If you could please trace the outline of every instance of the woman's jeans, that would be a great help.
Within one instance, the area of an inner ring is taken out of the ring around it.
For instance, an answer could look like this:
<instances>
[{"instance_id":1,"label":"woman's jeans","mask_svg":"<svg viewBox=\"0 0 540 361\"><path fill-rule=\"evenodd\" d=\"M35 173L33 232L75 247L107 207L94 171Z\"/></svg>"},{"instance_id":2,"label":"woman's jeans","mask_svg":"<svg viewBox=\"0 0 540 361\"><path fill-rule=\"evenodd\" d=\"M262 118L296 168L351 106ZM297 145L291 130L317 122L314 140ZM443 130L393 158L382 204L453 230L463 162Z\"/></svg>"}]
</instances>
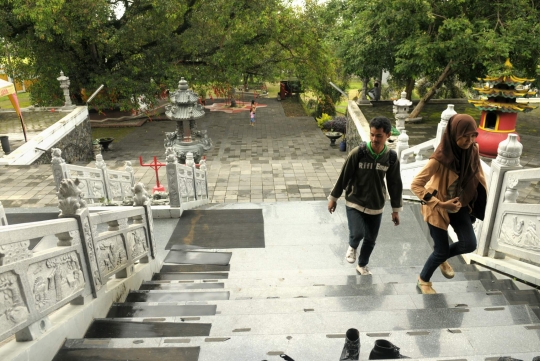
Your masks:
<instances>
[{"instance_id":1,"label":"woman's jeans","mask_svg":"<svg viewBox=\"0 0 540 361\"><path fill-rule=\"evenodd\" d=\"M369 263L369 259L375 245L379 230L382 218L382 214L371 215L358 211L357 209L346 206L346 212L348 221L349 233L349 245L356 250L363 239L363 243L359 255L358 266L364 267Z\"/></svg>"},{"instance_id":2,"label":"woman's jeans","mask_svg":"<svg viewBox=\"0 0 540 361\"><path fill-rule=\"evenodd\" d=\"M463 207L456 213L449 213L450 220L450 224L453 228L458 238L458 242L449 245L449 239L447 230L436 227L428 223L430 234L434 242L434 250L426 262L419 277L424 281L428 283L438 266L450 258L462 254L473 252L477 246L477 242L470 216L468 211L468 207Z\"/></svg>"}]
</instances>

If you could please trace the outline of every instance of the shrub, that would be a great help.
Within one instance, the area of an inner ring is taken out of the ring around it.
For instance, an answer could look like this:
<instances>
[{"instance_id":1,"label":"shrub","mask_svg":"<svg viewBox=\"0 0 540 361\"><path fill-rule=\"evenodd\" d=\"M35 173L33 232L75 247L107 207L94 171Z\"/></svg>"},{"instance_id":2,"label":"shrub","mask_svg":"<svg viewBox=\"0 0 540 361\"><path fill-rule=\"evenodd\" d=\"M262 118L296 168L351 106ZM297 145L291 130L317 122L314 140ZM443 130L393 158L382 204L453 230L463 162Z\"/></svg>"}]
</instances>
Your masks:
<instances>
[{"instance_id":1,"label":"shrub","mask_svg":"<svg viewBox=\"0 0 540 361\"><path fill-rule=\"evenodd\" d=\"M346 133L346 129L347 119L345 116L338 116L333 119L323 124L323 129L330 130L332 130L336 132Z\"/></svg>"},{"instance_id":2,"label":"shrub","mask_svg":"<svg viewBox=\"0 0 540 361\"><path fill-rule=\"evenodd\" d=\"M325 129L325 124L332 120L332 117L329 115L325 113L324 113L320 116L322 117L317 118L317 124L320 129Z\"/></svg>"},{"instance_id":3,"label":"shrub","mask_svg":"<svg viewBox=\"0 0 540 361\"><path fill-rule=\"evenodd\" d=\"M330 96L326 95L324 95L322 99L320 99L317 105L316 109L316 113L317 115L321 115L324 113L331 115L335 115L336 113L335 105Z\"/></svg>"}]
</instances>

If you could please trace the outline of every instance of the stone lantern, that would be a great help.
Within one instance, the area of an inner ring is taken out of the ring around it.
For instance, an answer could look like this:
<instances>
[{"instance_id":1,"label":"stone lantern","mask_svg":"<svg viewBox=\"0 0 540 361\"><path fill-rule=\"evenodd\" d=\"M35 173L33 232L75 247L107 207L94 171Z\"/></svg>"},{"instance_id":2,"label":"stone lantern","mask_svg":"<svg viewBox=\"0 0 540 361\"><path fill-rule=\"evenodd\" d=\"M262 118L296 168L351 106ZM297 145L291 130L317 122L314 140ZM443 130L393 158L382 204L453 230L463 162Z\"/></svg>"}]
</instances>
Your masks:
<instances>
[{"instance_id":1,"label":"stone lantern","mask_svg":"<svg viewBox=\"0 0 540 361\"><path fill-rule=\"evenodd\" d=\"M405 129L405 119L408 118L408 114L409 108L412 104L411 100L406 99L406 92L401 92L401 98L393 102L394 106L393 107L393 113L395 114L396 122L396 127L400 132Z\"/></svg>"},{"instance_id":2,"label":"stone lantern","mask_svg":"<svg viewBox=\"0 0 540 361\"><path fill-rule=\"evenodd\" d=\"M56 78L60 83L60 87L63 91L65 102L63 109L66 110L70 110L76 108L72 104L69 94L69 90L70 82L69 77L65 76L63 72L62 70L60 73L60 77Z\"/></svg>"},{"instance_id":3,"label":"stone lantern","mask_svg":"<svg viewBox=\"0 0 540 361\"><path fill-rule=\"evenodd\" d=\"M199 96L188 88L188 82L182 77L178 85L178 89L171 94L170 99L171 104L167 105L165 113L170 120L175 120L177 124L175 132L165 132L166 136L164 142L165 149L172 148L177 156L179 163L186 164L186 157L189 152L193 153L195 164L199 162L204 153L212 148L212 141L207 135L207 130L197 130L197 120L204 116L204 107L198 102Z\"/></svg>"}]
</instances>

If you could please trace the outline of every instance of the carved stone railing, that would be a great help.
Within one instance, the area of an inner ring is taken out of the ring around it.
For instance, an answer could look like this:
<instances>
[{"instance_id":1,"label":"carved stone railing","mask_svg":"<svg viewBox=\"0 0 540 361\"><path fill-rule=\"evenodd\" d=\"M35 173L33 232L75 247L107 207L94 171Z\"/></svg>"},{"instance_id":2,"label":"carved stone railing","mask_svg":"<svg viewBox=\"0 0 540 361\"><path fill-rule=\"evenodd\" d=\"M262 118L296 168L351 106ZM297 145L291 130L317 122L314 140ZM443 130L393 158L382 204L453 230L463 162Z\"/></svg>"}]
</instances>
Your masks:
<instances>
[{"instance_id":1,"label":"carved stone railing","mask_svg":"<svg viewBox=\"0 0 540 361\"><path fill-rule=\"evenodd\" d=\"M201 160L200 168L198 169L193 165L191 166L178 163L177 158L172 148L167 148L166 153L166 165L169 193L170 207L181 207L183 203L197 201L208 200L207 174L205 160Z\"/></svg>"},{"instance_id":2,"label":"carved stone railing","mask_svg":"<svg viewBox=\"0 0 540 361\"><path fill-rule=\"evenodd\" d=\"M122 201L127 197L131 197L131 189L135 184L133 170L130 162L126 162L126 171L115 171L107 169L106 165L101 155L97 155L96 160L96 168L80 166L68 164L61 158L61 150L57 148L52 148L52 165L53 175L57 190L59 189L61 181L65 179L79 179L79 188L82 190L84 199L90 204L106 202L116 200Z\"/></svg>"},{"instance_id":3,"label":"carved stone railing","mask_svg":"<svg viewBox=\"0 0 540 361\"><path fill-rule=\"evenodd\" d=\"M0 203L0 226L4 226L8 224L7 219L5 212L5 211L1 202Z\"/></svg>"},{"instance_id":4,"label":"carved stone railing","mask_svg":"<svg viewBox=\"0 0 540 361\"><path fill-rule=\"evenodd\" d=\"M136 264L148 263L155 258L156 252L153 234L153 222L152 213L144 187L139 183L134 189L134 207L90 214L77 186L78 180L65 179L60 183L59 192L60 219L40 222L0 226L0 312L4 317L0 317L0 342L15 333L17 341L32 341L48 331L51 325L48 315L68 304L79 305L99 296L112 276L116 279L126 278L132 275ZM40 239L35 248L30 248L30 239Z\"/></svg>"},{"instance_id":5,"label":"carved stone railing","mask_svg":"<svg viewBox=\"0 0 540 361\"><path fill-rule=\"evenodd\" d=\"M520 158L522 147L515 134L510 134L507 140L500 143L497 157L492 163L492 176L488 198L488 206L486 212L486 218L489 222L484 222L478 252L483 256L488 256L502 260L507 254L516 258L539 264L540 260L540 208L540 204L530 204L518 203L519 190L528 187L531 182L536 182L540 180L540 168L528 169L521 169Z\"/></svg>"}]
</instances>

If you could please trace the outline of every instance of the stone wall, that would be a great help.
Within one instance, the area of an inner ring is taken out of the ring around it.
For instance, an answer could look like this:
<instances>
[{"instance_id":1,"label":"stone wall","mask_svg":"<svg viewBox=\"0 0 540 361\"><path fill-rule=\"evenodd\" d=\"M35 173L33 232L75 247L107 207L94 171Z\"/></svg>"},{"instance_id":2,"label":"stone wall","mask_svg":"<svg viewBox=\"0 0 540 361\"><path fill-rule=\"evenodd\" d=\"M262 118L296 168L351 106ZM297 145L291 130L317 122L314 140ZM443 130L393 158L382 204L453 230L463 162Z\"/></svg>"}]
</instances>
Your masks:
<instances>
[{"instance_id":1,"label":"stone wall","mask_svg":"<svg viewBox=\"0 0 540 361\"><path fill-rule=\"evenodd\" d=\"M52 148L60 148L62 151L62 156L67 163L84 162L88 162L94 159L92 143L92 132L89 118L86 118L82 123L78 125L69 133L51 147ZM38 158L33 164L50 164L52 159L50 151L47 151Z\"/></svg>"}]
</instances>

